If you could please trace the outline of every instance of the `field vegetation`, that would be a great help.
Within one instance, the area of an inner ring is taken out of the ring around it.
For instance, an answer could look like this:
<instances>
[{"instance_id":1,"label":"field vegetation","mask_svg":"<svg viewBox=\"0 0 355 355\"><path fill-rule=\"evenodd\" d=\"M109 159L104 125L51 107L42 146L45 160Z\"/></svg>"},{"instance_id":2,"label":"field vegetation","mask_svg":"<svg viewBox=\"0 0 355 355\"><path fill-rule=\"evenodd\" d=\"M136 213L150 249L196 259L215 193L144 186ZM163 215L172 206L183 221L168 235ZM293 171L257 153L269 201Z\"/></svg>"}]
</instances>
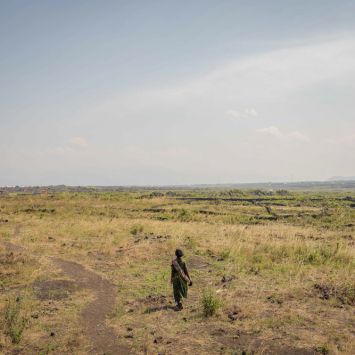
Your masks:
<instances>
[{"instance_id":1,"label":"field vegetation","mask_svg":"<svg viewBox=\"0 0 355 355\"><path fill-rule=\"evenodd\" d=\"M25 195L0 195L0 354L72 354L103 353L99 340L90 336L81 316L86 307L96 299L93 293L58 266L52 257L81 264L115 286L115 298L106 320L116 339L134 354L264 354L355 354L355 194L352 190L302 191L255 189L177 189L145 190L132 188L119 191L61 192L41 196ZM193 283L182 312L175 312L170 281L170 263L177 247L183 248ZM97 333L105 339L105 332Z\"/></svg>"}]
</instances>

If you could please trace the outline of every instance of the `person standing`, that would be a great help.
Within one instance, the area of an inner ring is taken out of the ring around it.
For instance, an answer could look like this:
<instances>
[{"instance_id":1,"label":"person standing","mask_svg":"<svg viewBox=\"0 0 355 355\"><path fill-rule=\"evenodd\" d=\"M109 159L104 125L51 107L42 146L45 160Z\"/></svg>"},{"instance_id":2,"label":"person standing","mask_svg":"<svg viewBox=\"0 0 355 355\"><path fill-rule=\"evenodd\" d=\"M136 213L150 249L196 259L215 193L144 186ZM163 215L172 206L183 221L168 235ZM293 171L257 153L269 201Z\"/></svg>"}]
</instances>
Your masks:
<instances>
[{"instance_id":1,"label":"person standing","mask_svg":"<svg viewBox=\"0 0 355 355\"><path fill-rule=\"evenodd\" d=\"M188 287L193 285L192 281L187 268L186 263L181 259L184 254L181 249L176 249L175 254L177 258L172 260L171 269L171 282L173 285L173 292L176 305L174 306L174 310L178 311L183 309L183 298L187 299Z\"/></svg>"}]
</instances>

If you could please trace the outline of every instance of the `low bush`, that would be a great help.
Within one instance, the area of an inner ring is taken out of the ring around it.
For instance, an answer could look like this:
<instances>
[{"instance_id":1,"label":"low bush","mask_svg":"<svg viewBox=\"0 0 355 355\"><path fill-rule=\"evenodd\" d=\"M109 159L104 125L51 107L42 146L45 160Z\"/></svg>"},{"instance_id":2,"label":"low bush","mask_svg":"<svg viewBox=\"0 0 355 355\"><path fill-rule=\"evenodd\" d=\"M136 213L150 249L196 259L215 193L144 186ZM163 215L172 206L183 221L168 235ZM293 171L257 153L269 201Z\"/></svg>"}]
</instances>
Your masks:
<instances>
[{"instance_id":1,"label":"low bush","mask_svg":"<svg viewBox=\"0 0 355 355\"><path fill-rule=\"evenodd\" d=\"M209 317L214 315L219 309L223 304L216 293L212 289L208 289L210 290L204 292L203 295L202 302L203 310L203 314L205 317Z\"/></svg>"},{"instance_id":2,"label":"low bush","mask_svg":"<svg viewBox=\"0 0 355 355\"><path fill-rule=\"evenodd\" d=\"M4 314L5 318L4 323L4 333L11 337L13 343L19 343L22 338L23 332L29 320L29 319L26 315L22 316L20 315L22 306L21 300L17 298L11 299L13 298L8 298Z\"/></svg>"},{"instance_id":3,"label":"low bush","mask_svg":"<svg viewBox=\"0 0 355 355\"><path fill-rule=\"evenodd\" d=\"M322 346L318 346L316 349L318 353L319 352L321 354L330 354L331 352L331 348L327 345L320 345Z\"/></svg>"},{"instance_id":4,"label":"low bush","mask_svg":"<svg viewBox=\"0 0 355 355\"><path fill-rule=\"evenodd\" d=\"M135 236L139 233L142 233L144 229L144 226L143 226L139 224L136 224L132 226L130 233Z\"/></svg>"}]
</instances>

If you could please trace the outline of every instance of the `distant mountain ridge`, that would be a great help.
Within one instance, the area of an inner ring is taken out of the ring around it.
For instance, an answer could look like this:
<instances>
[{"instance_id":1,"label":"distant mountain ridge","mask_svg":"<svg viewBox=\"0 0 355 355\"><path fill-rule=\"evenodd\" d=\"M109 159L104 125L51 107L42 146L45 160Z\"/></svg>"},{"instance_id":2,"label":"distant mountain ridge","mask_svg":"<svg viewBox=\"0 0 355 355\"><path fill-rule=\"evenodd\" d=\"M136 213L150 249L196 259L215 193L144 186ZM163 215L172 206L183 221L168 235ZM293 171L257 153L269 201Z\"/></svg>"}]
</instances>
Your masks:
<instances>
[{"instance_id":1,"label":"distant mountain ridge","mask_svg":"<svg viewBox=\"0 0 355 355\"><path fill-rule=\"evenodd\" d=\"M334 176L330 178L325 181L355 181L355 176L346 176L348 177L340 176Z\"/></svg>"}]
</instances>

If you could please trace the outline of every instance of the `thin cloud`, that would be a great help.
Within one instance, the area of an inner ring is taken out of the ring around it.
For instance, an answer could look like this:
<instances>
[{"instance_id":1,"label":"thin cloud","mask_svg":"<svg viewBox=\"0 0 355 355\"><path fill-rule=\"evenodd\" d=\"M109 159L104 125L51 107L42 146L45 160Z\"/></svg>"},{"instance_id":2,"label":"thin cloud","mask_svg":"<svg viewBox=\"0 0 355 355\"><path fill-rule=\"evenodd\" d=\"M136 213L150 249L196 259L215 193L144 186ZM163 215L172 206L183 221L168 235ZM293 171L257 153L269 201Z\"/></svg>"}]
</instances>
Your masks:
<instances>
[{"instance_id":1,"label":"thin cloud","mask_svg":"<svg viewBox=\"0 0 355 355\"><path fill-rule=\"evenodd\" d=\"M256 132L260 134L266 134L283 139L303 140L309 140L308 136L297 131L292 132L285 134L282 133L278 128L274 126L271 126L267 128L258 129Z\"/></svg>"},{"instance_id":2,"label":"thin cloud","mask_svg":"<svg viewBox=\"0 0 355 355\"><path fill-rule=\"evenodd\" d=\"M265 134L269 134L278 137L282 137L282 135L278 128L274 126L271 126L267 128L258 129L257 132L260 133Z\"/></svg>"},{"instance_id":3,"label":"thin cloud","mask_svg":"<svg viewBox=\"0 0 355 355\"><path fill-rule=\"evenodd\" d=\"M88 145L87 141L84 139L79 137L75 137L71 139L70 138L69 142L75 145L82 147L87 147Z\"/></svg>"},{"instance_id":4,"label":"thin cloud","mask_svg":"<svg viewBox=\"0 0 355 355\"><path fill-rule=\"evenodd\" d=\"M285 136L288 137L298 140L309 140L308 136L296 131L294 132L292 132Z\"/></svg>"},{"instance_id":5,"label":"thin cloud","mask_svg":"<svg viewBox=\"0 0 355 355\"><path fill-rule=\"evenodd\" d=\"M240 113L234 110L228 110L227 112L226 110L226 114L229 116L233 116L232 117L238 118L240 114L238 114Z\"/></svg>"},{"instance_id":6,"label":"thin cloud","mask_svg":"<svg viewBox=\"0 0 355 355\"><path fill-rule=\"evenodd\" d=\"M258 115L255 109L248 109L248 108L243 111L248 115L255 116L255 117L258 116Z\"/></svg>"},{"instance_id":7,"label":"thin cloud","mask_svg":"<svg viewBox=\"0 0 355 355\"><path fill-rule=\"evenodd\" d=\"M333 144L346 144L350 146L352 146L354 144L355 140L355 134L352 134L350 135L338 138L335 138L328 141L329 142Z\"/></svg>"}]
</instances>

